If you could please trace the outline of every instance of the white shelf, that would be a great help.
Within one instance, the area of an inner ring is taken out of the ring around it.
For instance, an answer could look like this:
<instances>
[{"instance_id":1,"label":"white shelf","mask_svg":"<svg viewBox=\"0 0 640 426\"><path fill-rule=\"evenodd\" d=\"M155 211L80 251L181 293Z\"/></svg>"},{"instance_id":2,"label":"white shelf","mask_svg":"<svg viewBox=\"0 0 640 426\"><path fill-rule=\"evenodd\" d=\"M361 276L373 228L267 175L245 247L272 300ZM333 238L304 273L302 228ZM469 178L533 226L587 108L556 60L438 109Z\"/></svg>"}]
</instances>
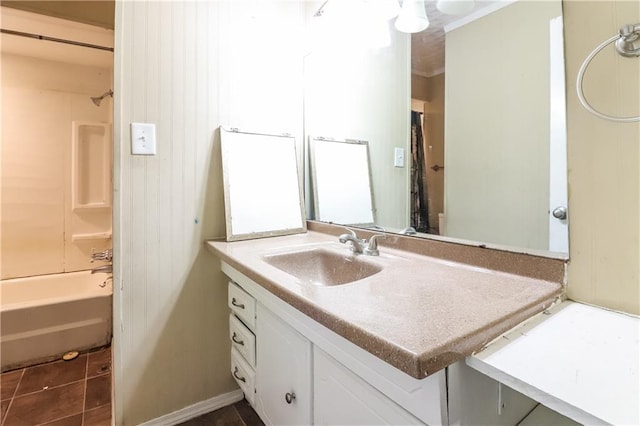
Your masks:
<instances>
[{"instance_id":1,"label":"white shelf","mask_svg":"<svg viewBox=\"0 0 640 426\"><path fill-rule=\"evenodd\" d=\"M515 329L480 352L465 359L468 365L486 375L524 394L546 406L582 424L596 424L635 425L640 424L640 382L639 374L640 346L640 318L574 302L565 302L551 309L550 314L541 314Z\"/></svg>"},{"instance_id":2,"label":"white shelf","mask_svg":"<svg viewBox=\"0 0 640 426\"><path fill-rule=\"evenodd\" d=\"M102 232L100 233L92 233L76 234L72 234L72 241L87 240L102 240L111 239L112 237L112 233L110 232Z\"/></svg>"}]
</instances>

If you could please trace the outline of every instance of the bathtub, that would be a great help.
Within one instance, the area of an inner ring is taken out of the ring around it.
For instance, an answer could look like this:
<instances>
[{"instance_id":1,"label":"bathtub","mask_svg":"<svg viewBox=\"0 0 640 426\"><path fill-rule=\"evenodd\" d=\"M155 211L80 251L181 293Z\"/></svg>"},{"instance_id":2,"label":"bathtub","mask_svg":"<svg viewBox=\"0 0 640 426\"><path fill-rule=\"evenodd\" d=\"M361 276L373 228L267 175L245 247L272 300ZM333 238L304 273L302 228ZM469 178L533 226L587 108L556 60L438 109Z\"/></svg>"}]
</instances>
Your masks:
<instances>
[{"instance_id":1,"label":"bathtub","mask_svg":"<svg viewBox=\"0 0 640 426\"><path fill-rule=\"evenodd\" d=\"M112 279L105 281L107 275L102 273L93 275L88 271L77 272L21 278L0 281L0 353L1 371L5 371L59 358L61 354L71 350L81 351L110 344L112 332Z\"/></svg>"}]
</instances>

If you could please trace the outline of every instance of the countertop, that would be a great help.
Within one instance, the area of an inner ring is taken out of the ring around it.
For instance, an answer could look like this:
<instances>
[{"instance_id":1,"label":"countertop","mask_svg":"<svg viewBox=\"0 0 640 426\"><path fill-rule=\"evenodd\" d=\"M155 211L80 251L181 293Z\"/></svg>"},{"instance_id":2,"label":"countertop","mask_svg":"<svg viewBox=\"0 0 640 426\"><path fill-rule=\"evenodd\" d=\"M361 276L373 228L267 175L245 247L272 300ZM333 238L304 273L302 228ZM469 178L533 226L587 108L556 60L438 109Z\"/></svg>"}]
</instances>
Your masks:
<instances>
[{"instance_id":1,"label":"countertop","mask_svg":"<svg viewBox=\"0 0 640 426\"><path fill-rule=\"evenodd\" d=\"M337 237L317 232L309 231L302 234L234 242L208 241L207 246L213 253L272 293L324 326L388 363L417 379L421 379L481 349L489 342L533 315L544 310L561 296L563 289L561 283L535 279L384 247L380 248L381 255L377 257L350 254L348 247L338 242ZM263 256L289 250L313 247L324 244L334 250L344 250L345 256L358 256L362 260L383 266L382 272L352 283L334 286L320 286L303 282L265 262Z\"/></svg>"}]
</instances>

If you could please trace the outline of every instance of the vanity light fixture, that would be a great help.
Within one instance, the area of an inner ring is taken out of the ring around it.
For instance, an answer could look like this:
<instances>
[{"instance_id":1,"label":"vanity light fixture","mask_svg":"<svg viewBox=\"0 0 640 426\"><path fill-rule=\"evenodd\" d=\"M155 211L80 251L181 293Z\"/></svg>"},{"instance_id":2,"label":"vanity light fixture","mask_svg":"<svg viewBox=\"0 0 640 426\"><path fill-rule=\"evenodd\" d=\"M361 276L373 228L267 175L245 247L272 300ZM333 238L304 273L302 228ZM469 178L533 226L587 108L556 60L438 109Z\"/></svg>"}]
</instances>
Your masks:
<instances>
[{"instance_id":1,"label":"vanity light fixture","mask_svg":"<svg viewBox=\"0 0 640 426\"><path fill-rule=\"evenodd\" d=\"M409 33L416 33L425 30L429 25L429 21L426 12L424 0L404 0L402 6L400 13L395 22L395 26L398 31Z\"/></svg>"},{"instance_id":2,"label":"vanity light fixture","mask_svg":"<svg viewBox=\"0 0 640 426\"><path fill-rule=\"evenodd\" d=\"M446 14L455 15L459 15L467 13L471 11L474 7L474 0L438 0L436 7L441 12Z\"/></svg>"}]
</instances>

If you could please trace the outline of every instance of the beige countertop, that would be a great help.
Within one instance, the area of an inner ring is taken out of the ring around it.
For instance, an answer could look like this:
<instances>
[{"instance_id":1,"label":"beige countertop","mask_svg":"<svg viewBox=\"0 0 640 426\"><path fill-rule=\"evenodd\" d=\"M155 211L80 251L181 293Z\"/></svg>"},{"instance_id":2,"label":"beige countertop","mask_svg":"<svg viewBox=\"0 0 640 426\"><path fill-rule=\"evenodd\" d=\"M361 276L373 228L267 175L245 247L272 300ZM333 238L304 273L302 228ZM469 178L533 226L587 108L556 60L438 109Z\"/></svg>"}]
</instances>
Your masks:
<instances>
[{"instance_id":1,"label":"beige countertop","mask_svg":"<svg viewBox=\"0 0 640 426\"><path fill-rule=\"evenodd\" d=\"M478 267L380 246L380 257L351 254L347 246L338 242L336 236L310 231L303 234L234 242L208 241L207 246L213 253L275 295L331 330L397 368L416 378L421 379L479 350L489 342L531 316L549 307L562 293L562 284ZM301 281L264 261L265 255L312 248L319 246L343 252L345 256L358 256L360 260L373 263L382 267L381 272L355 282L333 286L320 286Z\"/></svg>"}]
</instances>

